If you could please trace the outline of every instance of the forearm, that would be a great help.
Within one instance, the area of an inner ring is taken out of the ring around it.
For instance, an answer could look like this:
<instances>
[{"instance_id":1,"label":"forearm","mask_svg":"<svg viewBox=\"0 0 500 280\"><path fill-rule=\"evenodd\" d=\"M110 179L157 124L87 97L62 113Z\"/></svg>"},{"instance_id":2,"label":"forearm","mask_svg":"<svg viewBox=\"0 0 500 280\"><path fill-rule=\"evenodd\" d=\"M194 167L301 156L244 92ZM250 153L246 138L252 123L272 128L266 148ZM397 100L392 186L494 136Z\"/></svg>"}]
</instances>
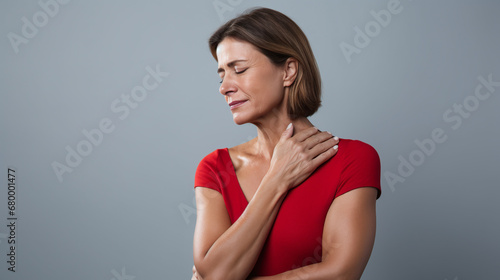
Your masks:
<instances>
[{"instance_id":1,"label":"forearm","mask_svg":"<svg viewBox=\"0 0 500 280\"><path fill-rule=\"evenodd\" d=\"M249 274L253 268L259 256L286 193L276 180L276 178L264 177L258 189L239 219L226 230L214 243L197 266L198 271L204 280L215 279L245 279Z\"/></svg>"},{"instance_id":2,"label":"forearm","mask_svg":"<svg viewBox=\"0 0 500 280\"><path fill-rule=\"evenodd\" d=\"M272 280L276 279L285 280L303 280L307 279L314 280L326 279L359 280L369 260L372 251L375 238L376 228L376 215L375 204L377 192L374 188L358 188L336 198L329 210L325 223L322 241L322 261L317 263L291 270L285 272L274 276L250 278L250 280Z\"/></svg>"}]
</instances>

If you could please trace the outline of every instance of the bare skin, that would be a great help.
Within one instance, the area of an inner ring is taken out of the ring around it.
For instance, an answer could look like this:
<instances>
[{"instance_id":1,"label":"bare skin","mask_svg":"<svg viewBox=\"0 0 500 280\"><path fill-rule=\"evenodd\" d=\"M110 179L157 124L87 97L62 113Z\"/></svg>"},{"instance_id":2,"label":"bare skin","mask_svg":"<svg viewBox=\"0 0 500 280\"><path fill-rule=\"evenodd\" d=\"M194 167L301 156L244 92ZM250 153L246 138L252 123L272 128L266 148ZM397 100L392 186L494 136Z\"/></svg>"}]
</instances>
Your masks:
<instances>
[{"instance_id":1,"label":"bare skin","mask_svg":"<svg viewBox=\"0 0 500 280\"><path fill-rule=\"evenodd\" d=\"M193 279L247 279L256 262L275 219L279 208L287 192L300 184L319 166L336 154L338 141L328 132L321 132L306 118L291 120L286 110L289 87L296 77L298 66L296 59L289 58L284 66L276 66L250 44L227 37L218 45L217 52L220 75L222 79L220 90L228 103L237 100L246 100L245 104L231 110L236 124L253 123L257 128L257 137L244 144L228 149L242 189L249 203L242 215L232 225L221 194L213 189L196 187L197 219L193 244L194 252ZM275 277L288 277L279 279L359 279L371 253L375 231L375 204L376 190L372 188L359 188L338 197L332 204L326 220L323 241L323 259L321 263L300 268ZM267 277L254 279L278 279ZM294 124L287 130L288 123Z\"/></svg>"}]
</instances>

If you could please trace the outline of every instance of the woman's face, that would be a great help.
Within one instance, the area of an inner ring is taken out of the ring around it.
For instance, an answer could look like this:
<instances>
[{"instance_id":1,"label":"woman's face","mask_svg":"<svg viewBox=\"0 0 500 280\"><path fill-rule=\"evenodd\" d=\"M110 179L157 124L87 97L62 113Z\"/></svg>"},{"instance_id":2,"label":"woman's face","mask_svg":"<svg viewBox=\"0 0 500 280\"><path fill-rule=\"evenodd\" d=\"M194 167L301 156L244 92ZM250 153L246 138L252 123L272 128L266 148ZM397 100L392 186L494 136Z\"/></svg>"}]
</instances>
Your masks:
<instances>
[{"instance_id":1,"label":"woman's face","mask_svg":"<svg viewBox=\"0 0 500 280\"><path fill-rule=\"evenodd\" d=\"M276 66L264 55L260 52L250 43L227 37L218 46L216 51L218 63L218 72L221 79L220 93L224 95L227 104L237 101L242 101L241 103L231 106L230 109L233 115L233 120L237 124L260 122L275 115L282 114L286 107L284 100L284 86L285 68Z\"/></svg>"}]
</instances>

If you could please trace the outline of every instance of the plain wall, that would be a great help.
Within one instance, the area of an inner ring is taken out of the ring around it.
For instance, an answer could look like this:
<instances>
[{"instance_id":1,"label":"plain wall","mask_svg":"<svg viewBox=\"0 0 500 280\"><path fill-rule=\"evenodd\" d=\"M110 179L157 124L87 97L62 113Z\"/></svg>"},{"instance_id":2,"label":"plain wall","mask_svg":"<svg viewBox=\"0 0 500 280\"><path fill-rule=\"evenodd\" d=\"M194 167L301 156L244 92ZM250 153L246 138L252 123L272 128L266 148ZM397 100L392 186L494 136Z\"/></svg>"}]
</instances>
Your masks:
<instances>
[{"instance_id":1,"label":"plain wall","mask_svg":"<svg viewBox=\"0 0 500 280\"><path fill-rule=\"evenodd\" d=\"M313 124L342 138L359 139L372 145L381 156L383 193L377 204L378 227L375 247L362 279L498 279L500 254L499 196L500 162L499 136L500 76L500 2L496 1L347 1L228 1L71 1L64 3L43 0L39 1L1 1L0 6L0 70L0 279L191 279L192 241L196 217L194 199L194 174L200 160L215 149L235 146L256 136L256 128L249 124L235 125L228 107L218 89L217 65L208 50L207 39L222 23L250 7L263 6L279 10L294 19L308 36L320 68L323 84L323 106L310 119ZM8 271L7 255L10 251L8 221L8 167L16 169L16 273Z\"/></svg>"}]
</instances>

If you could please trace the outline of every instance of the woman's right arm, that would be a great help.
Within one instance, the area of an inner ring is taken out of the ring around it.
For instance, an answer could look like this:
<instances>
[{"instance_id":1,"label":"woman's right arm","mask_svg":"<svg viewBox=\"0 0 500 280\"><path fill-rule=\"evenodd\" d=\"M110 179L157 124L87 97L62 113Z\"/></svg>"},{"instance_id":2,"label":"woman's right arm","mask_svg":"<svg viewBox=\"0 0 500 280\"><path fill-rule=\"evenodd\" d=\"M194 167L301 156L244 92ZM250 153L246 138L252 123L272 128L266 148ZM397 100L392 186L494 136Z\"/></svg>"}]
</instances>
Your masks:
<instances>
[{"instance_id":1,"label":"woman's right arm","mask_svg":"<svg viewBox=\"0 0 500 280\"><path fill-rule=\"evenodd\" d=\"M269 170L262 180L257 191L240 217L231 225L229 217L221 194L214 190L206 188L196 188L197 219L194 237L194 262L197 272L204 280L217 279L246 279L255 265L284 198L288 190L298 185L308 177L316 168L336 153L336 149L332 148L339 142L326 132L320 132L315 128L309 128L291 137L293 130L292 128L284 132L274 151Z\"/></svg>"},{"instance_id":2,"label":"woman's right arm","mask_svg":"<svg viewBox=\"0 0 500 280\"><path fill-rule=\"evenodd\" d=\"M217 279L245 279L251 271L259 255L286 192L282 191L280 186L271 179L263 179L257 191L245 210L237 221L232 226L221 194L214 190L206 188L196 188L197 218L194 240L194 263L199 274L204 280Z\"/></svg>"}]
</instances>

